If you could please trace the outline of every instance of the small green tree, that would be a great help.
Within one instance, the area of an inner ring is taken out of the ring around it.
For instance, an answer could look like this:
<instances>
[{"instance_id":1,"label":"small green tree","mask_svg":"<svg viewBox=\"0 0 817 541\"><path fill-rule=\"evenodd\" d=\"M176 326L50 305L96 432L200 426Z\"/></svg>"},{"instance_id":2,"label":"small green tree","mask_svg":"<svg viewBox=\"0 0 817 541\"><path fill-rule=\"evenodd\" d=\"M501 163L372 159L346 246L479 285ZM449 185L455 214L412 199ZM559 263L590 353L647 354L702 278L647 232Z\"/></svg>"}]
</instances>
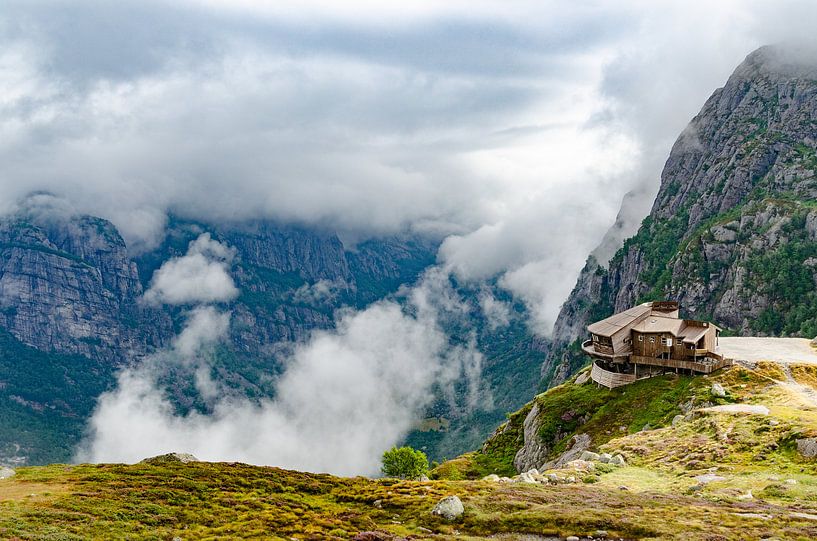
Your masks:
<instances>
[{"instance_id":1,"label":"small green tree","mask_svg":"<svg viewBox=\"0 0 817 541\"><path fill-rule=\"evenodd\" d=\"M404 479L412 479L420 477L428 472L428 460L426 454L419 450L416 450L408 446L397 448L396 446L383 453L382 462L382 473L388 477L394 477Z\"/></svg>"}]
</instances>

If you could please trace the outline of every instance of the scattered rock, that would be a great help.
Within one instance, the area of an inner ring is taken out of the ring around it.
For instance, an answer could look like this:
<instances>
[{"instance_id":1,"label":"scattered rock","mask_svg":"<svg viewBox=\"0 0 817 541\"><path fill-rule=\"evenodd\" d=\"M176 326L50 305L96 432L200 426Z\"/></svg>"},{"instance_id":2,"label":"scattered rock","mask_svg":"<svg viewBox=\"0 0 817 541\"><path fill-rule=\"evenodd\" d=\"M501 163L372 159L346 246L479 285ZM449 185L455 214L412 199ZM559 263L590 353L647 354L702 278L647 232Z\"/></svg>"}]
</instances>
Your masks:
<instances>
[{"instance_id":1,"label":"scattered rock","mask_svg":"<svg viewBox=\"0 0 817 541\"><path fill-rule=\"evenodd\" d=\"M185 464L199 461L196 457L191 454L185 453L169 453L148 458L141 461L140 463L157 465L161 464L180 463Z\"/></svg>"},{"instance_id":2,"label":"scattered rock","mask_svg":"<svg viewBox=\"0 0 817 541\"><path fill-rule=\"evenodd\" d=\"M178 536L177 536L173 538L172 541L182 541L182 538Z\"/></svg>"},{"instance_id":3,"label":"scattered rock","mask_svg":"<svg viewBox=\"0 0 817 541\"><path fill-rule=\"evenodd\" d=\"M726 392L722 385L718 384L719 383L714 383L710 390L710 394L714 397L722 397L720 398L726 397Z\"/></svg>"},{"instance_id":4,"label":"scattered rock","mask_svg":"<svg viewBox=\"0 0 817 541\"><path fill-rule=\"evenodd\" d=\"M781 423L779 421L775 419L771 419L768 424L771 426L777 426Z\"/></svg>"},{"instance_id":5,"label":"scattered rock","mask_svg":"<svg viewBox=\"0 0 817 541\"><path fill-rule=\"evenodd\" d=\"M597 538L604 539L608 537L608 532L605 530L596 530L593 535L594 538Z\"/></svg>"},{"instance_id":6,"label":"scattered rock","mask_svg":"<svg viewBox=\"0 0 817 541\"><path fill-rule=\"evenodd\" d=\"M546 481L552 484L558 484L560 480L560 479L556 474L550 473L552 474L545 474L544 478L545 477Z\"/></svg>"},{"instance_id":7,"label":"scattered rock","mask_svg":"<svg viewBox=\"0 0 817 541\"><path fill-rule=\"evenodd\" d=\"M791 517L799 518L808 520L817 521L817 515L799 512L795 512L788 515Z\"/></svg>"},{"instance_id":8,"label":"scattered rock","mask_svg":"<svg viewBox=\"0 0 817 541\"><path fill-rule=\"evenodd\" d=\"M536 468L532 468L526 472L524 472L534 477L539 476L540 474L540 473Z\"/></svg>"},{"instance_id":9,"label":"scattered rock","mask_svg":"<svg viewBox=\"0 0 817 541\"><path fill-rule=\"evenodd\" d=\"M651 430L649 423L647 423L642 427L641 432L643 432Z\"/></svg>"},{"instance_id":10,"label":"scattered rock","mask_svg":"<svg viewBox=\"0 0 817 541\"><path fill-rule=\"evenodd\" d=\"M16 474L15 470L12 469L7 467L0 467L0 480L9 478L15 475Z\"/></svg>"},{"instance_id":11,"label":"scattered rock","mask_svg":"<svg viewBox=\"0 0 817 541\"><path fill-rule=\"evenodd\" d=\"M570 447L555 460L546 463L542 465L541 470L554 469L559 469L565 467L565 465L571 461L578 459L589 447L591 442L591 437L587 434L576 434L571 440Z\"/></svg>"},{"instance_id":12,"label":"scattered rock","mask_svg":"<svg viewBox=\"0 0 817 541\"><path fill-rule=\"evenodd\" d=\"M461 516L464 512L464 507L459 497L455 496L449 496L444 498L434 506L431 512L432 515L440 516L449 521L455 520Z\"/></svg>"},{"instance_id":13,"label":"scattered rock","mask_svg":"<svg viewBox=\"0 0 817 541\"><path fill-rule=\"evenodd\" d=\"M566 468L573 469L577 471L594 471L595 469L593 462L581 460L573 460L565 465Z\"/></svg>"},{"instance_id":14,"label":"scattered rock","mask_svg":"<svg viewBox=\"0 0 817 541\"><path fill-rule=\"evenodd\" d=\"M577 377L575 381L575 385L582 385L586 383L590 379L589 372L583 372Z\"/></svg>"},{"instance_id":15,"label":"scattered rock","mask_svg":"<svg viewBox=\"0 0 817 541\"><path fill-rule=\"evenodd\" d=\"M580 538L576 536L568 536L566 539L566 541L580 541Z\"/></svg>"},{"instance_id":16,"label":"scattered rock","mask_svg":"<svg viewBox=\"0 0 817 541\"><path fill-rule=\"evenodd\" d=\"M505 476L506 477L501 477L499 480L500 483L510 483L514 481L510 478Z\"/></svg>"},{"instance_id":17,"label":"scattered rock","mask_svg":"<svg viewBox=\"0 0 817 541\"><path fill-rule=\"evenodd\" d=\"M817 438L806 438L802 439L796 439L797 450L801 455L807 458L814 458L817 454Z\"/></svg>"},{"instance_id":18,"label":"scattered rock","mask_svg":"<svg viewBox=\"0 0 817 541\"><path fill-rule=\"evenodd\" d=\"M584 451L581 456L579 460L590 461L598 461L600 457L601 456L597 453L589 451Z\"/></svg>"},{"instance_id":19,"label":"scattered rock","mask_svg":"<svg viewBox=\"0 0 817 541\"><path fill-rule=\"evenodd\" d=\"M754 498L751 490L746 493L747 494L742 494L738 496L737 497L738 500L753 500Z\"/></svg>"},{"instance_id":20,"label":"scattered rock","mask_svg":"<svg viewBox=\"0 0 817 541\"><path fill-rule=\"evenodd\" d=\"M373 502L373 505L375 508L382 509L382 500L378 499Z\"/></svg>"},{"instance_id":21,"label":"scattered rock","mask_svg":"<svg viewBox=\"0 0 817 541\"><path fill-rule=\"evenodd\" d=\"M608 463L615 466L622 467L627 466L626 461L622 455L618 454L611 457Z\"/></svg>"},{"instance_id":22,"label":"scattered rock","mask_svg":"<svg viewBox=\"0 0 817 541\"><path fill-rule=\"evenodd\" d=\"M482 478L482 481L494 482L498 482L500 481L500 477L496 474L490 474Z\"/></svg>"},{"instance_id":23,"label":"scattered rock","mask_svg":"<svg viewBox=\"0 0 817 541\"><path fill-rule=\"evenodd\" d=\"M534 476L527 472L525 472L516 477L513 481L520 483L527 483L531 484L538 483Z\"/></svg>"},{"instance_id":24,"label":"scattered rock","mask_svg":"<svg viewBox=\"0 0 817 541\"><path fill-rule=\"evenodd\" d=\"M789 478L791 479L785 479L785 483L791 485L796 485L797 483L798 482L794 479Z\"/></svg>"},{"instance_id":25,"label":"scattered rock","mask_svg":"<svg viewBox=\"0 0 817 541\"><path fill-rule=\"evenodd\" d=\"M609 453L601 453L599 456L598 461L602 463L609 463L613 456Z\"/></svg>"},{"instance_id":26,"label":"scattered rock","mask_svg":"<svg viewBox=\"0 0 817 541\"><path fill-rule=\"evenodd\" d=\"M628 491L630 490L629 487L625 486L626 485L622 485L618 487L618 489L624 491Z\"/></svg>"},{"instance_id":27,"label":"scattered rock","mask_svg":"<svg viewBox=\"0 0 817 541\"><path fill-rule=\"evenodd\" d=\"M423 474L416 478L415 480L419 482L426 482L430 481L429 477L427 475Z\"/></svg>"},{"instance_id":28,"label":"scattered rock","mask_svg":"<svg viewBox=\"0 0 817 541\"><path fill-rule=\"evenodd\" d=\"M674 415L671 425L673 428L678 426L680 423L684 421L685 416L680 414L675 416Z\"/></svg>"}]
</instances>

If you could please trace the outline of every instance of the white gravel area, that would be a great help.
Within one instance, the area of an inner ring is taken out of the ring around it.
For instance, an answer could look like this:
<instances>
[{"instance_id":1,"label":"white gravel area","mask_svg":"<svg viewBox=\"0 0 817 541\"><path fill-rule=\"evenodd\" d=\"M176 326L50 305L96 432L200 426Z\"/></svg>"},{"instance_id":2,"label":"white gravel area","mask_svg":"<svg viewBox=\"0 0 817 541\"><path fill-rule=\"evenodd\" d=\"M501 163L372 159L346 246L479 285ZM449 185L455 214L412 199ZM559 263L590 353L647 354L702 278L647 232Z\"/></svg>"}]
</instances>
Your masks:
<instances>
[{"instance_id":1,"label":"white gravel area","mask_svg":"<svg viewBox=\"0 0 817 541\"><path fill-rule=\"evenodd\" d=\"M817 351L810 346L810 340L801 338L734 337L720 337L718 352L725 357L736 360L755 361L773 361L783 363L800 363L817 364Z\"/></svg>"}]
</instances>

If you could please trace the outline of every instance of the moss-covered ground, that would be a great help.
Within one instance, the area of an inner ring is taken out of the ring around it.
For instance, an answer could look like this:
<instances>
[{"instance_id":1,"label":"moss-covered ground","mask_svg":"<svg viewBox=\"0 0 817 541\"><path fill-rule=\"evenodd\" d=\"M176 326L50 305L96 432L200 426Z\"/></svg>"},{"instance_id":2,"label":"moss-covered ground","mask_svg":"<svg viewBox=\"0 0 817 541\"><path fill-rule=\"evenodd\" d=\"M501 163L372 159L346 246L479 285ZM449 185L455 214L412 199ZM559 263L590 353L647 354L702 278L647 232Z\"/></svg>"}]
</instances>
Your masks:
<instances>
[{"instance_id":1,"label":"moss-covered ground","mask_svg":"<svg viewBox=\"0 0 817 541\"><path fill-rule=\"evenodd\" d=\"M795 509L805 515L817 513L817 503L812 498L817 490L811 476L796 474L802 482L779 497L748 502L725 499L715 500L685 493L680 483L675 490L666 490L673 477L638 467L624 468L604 475L597 484L551 486L491 483L478 481L445 481L417 482L344 478L228 463L194 463L155 465L58 465L21 469L15 477L0 482L0 539L53 540L101 539L201 540L213 539L349 539L363 531L379 531L383 540L393 535L421 539L481 539L504 533L512 540L528 533L549 536L588 535L599 529L629 539L759 539L770 533L781 539L814 539L817 534L817 521L793 514ZM430 514L430 509L444 495L459 494L467 510L461 520L450 523ZM620 484L628 485L630 490L619 489Z\"/></svg>"},{"instance_id":2,"label":"moss-covered ground","mask_svg":"<svg viewBox=\"0 0 817 541\"><path fill-rule=\"evenodd\" d=\"M103 465L58 465L20 469L15 477L0 481L0 539L28 540L125 539L351 539L364 530L381 532L374 539L529 539L528 534L550 539L589 535L601 528L615 538L708 540L753 539L817 539L817 463L797 453L796 439L817 436L817 403L787 378L807 387L817 382L817 367L796 366L787 371L769 362L750 369L737 366L706 377L667 375L611 391L574 380L536 397L541 419L537 437L546 442L553 458L562 452L575 433L591 434L593 450L624 454L628 465L620 468L600 464L594 472L579 475L582 483L554 485L491 482L478 480L485 473L513 474L513 457L524 442L522 425L534 402L514 413L481 449L440 465L429 482L337 477L230 463ZM446 495L459 495L466 507L462 519L449 523L429 512ZM706 409L718 405L763 405L769 408L769 416ZM715 381L725 388L728 396L714 399L709 390Z\"/></svg>"}]
</instances>

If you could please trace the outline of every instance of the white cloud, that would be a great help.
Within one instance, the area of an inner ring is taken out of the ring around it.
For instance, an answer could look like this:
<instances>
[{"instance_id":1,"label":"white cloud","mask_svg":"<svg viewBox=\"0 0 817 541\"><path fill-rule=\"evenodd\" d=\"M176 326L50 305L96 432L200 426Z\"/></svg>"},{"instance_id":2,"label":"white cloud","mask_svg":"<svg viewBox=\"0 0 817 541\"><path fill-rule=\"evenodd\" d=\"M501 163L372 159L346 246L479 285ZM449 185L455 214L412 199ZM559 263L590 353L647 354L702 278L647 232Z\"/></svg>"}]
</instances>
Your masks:
<instances>
[{"instance_id":1,"label":"white cloud","mask_svg":"<svg viewBox=\"0 0 817 541\"><path fill-rule=\"evenodd\" d=\"M817 3L796 0L771 3L755 0L588 3L513 1L377 3L312 0L308 3L201 0L176 3L153 1L42 3L11 0L0 15L0 210L10 211L21 196L33 190L47 190L70 199L75 209L112 219L133 247L150 247L160 238L168 212L204 220L264 218L330 228L357 238L411 230L453 236L444 244L441 260L465 280L507 274L502 283L539 313L533 327L545 333L585 258L613 222L624 194L636 189L641 194L624 214L622 234L630 233L645 212L673 140L712 92L751 49L766 43L799 38L813 41Z\"/></svg>"},{"instance_id":2,"label":"white cloud","mask_svg":"<svg viewBox=\"0 0 817 541\"><path fill-rule=\"evenodd\" d=\"M167 261L154 273L150 287L144 294L144 300L149 303L178 305L220 302L232 300L239 294L228 271L228 266L234 256L235 251L212 239L209 233L204 233L191 243L185 256L174 258Z\"/></svg>"},{"instance_id":3,"label":"white cloud","mask_svg":"<svg viewBox=\"0 0 817 541\"><path fill-rule=\"evenodd\" d=\"M207 374L207 347L214 337L223 335L224 317L210 308L194 313L170 354L161 354L119 374L117 389L101 396L90 425L90 435L77 460L134 462L167 451L188 451L205 460L231 460L340 474L376 474L382 452L402 439L432 399L434 386L448 387L463 379L468 389L463 409L490 405L490 396L483 391L480 374L482 358L472 342L453 346L439 325L441 318L454 317L461 310L444 274L431 272L420 286L412 292L406 309L391 301L381 301L360 312L345 312L338 320L336 330L316 332L310 341L296 348L282 378L277 382L275 399L258 402L220 395ZM205 376L199 391L211 404L213 414L205 415L195 412L179 416L158 383L161 374L175 363L179 353L185 359L194 351L198 354L197 377ZM211 334L198 332L205 328L215 329ZM439 305L433 298L448 299Z\"/></svg>"}]
</instances>

